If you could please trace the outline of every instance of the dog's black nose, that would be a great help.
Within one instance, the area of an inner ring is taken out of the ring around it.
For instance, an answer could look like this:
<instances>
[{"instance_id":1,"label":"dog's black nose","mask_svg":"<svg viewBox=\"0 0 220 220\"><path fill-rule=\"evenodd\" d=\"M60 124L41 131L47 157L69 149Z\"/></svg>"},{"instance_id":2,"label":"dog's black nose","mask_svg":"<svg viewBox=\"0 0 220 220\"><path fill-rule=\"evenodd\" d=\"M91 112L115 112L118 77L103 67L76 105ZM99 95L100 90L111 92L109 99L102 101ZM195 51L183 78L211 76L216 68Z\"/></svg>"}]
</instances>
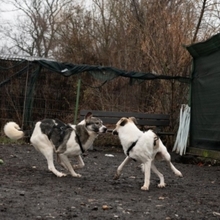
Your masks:
<instances>
[{"instance_id":1,"label":"dog's black nose","mask_svg":"<svg viewBox=\"0 0 220 220\"><path fill-rule=\"evenodd\" d=\"M115 130L113 130L112 134L114 135L118 135L118 132Z\"/></svg>"}]
</instances>

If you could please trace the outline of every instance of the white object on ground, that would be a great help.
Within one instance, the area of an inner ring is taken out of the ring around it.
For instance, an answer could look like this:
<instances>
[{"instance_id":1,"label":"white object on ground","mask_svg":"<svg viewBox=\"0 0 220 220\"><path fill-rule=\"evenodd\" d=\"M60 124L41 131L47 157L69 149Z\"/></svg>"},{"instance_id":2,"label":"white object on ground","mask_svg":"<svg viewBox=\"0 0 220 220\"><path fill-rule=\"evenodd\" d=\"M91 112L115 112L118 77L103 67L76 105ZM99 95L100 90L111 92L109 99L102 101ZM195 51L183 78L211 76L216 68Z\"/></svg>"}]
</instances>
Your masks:
<instances>
[{"instance_id":1,"label":"white object on ground","mask_svg":"<svg viewBox=\"0 0 220 220\"><path fill-rule=\"evenodd\" d=\"M114 155L110 154L105 154L106 157L114 157Z\"/></svg>"}]
</instances>

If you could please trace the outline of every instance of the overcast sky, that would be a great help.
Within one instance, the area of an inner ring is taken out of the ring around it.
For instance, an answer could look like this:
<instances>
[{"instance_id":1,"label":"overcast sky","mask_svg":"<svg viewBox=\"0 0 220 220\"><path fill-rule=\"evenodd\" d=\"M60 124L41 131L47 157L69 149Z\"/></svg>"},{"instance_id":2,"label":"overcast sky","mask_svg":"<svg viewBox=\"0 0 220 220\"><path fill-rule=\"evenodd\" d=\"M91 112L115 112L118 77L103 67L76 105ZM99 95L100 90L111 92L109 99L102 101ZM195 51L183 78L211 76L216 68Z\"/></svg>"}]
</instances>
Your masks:
<instances>
[{"instance_id":1,"label":"overcast sky","mask_svg":"<svg viewBox=\"0 0 220 220\"><path fill-rule=\"evenodd\" d=\"M13 5L9 3L5 3L0 0L0 17L1 21L0 28L1 26L0 33L0 39L1 37L0 46L0 50L5 44L9 45L10 43L10 41L5 39L7 38L1 33L4 31L4 27L9 23L12 26L15 22L19 13L19 12ZM80 3L84 4L88 7L92 4L92 0L74 0L75 2L77 1Z\"/></svg>"},{"instance_id":2,"label":"overcast sky","mask_svg":"<svg viewBox=\"0 0 220 220\"><path fill-rule=\"evenodd\" d=\"M15 14L19 12L18 11L14 9L13 5L11 5L4 3L0 3L0 15L1 19L11 20L9 21L13 20Z\"/></svg>"}]
</instances>

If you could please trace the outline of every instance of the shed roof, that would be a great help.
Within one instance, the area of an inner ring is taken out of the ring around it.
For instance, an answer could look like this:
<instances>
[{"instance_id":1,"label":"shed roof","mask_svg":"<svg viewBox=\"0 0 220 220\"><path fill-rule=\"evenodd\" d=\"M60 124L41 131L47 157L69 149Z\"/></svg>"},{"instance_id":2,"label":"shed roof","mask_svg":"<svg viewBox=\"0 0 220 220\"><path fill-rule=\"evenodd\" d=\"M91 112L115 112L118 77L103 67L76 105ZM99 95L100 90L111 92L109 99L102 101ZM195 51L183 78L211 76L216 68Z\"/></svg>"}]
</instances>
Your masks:
<instances>
[{"instance_id":1,"label":"shed roof","mask_svg":"<svg viewBox=\"0 0 220 220\"><path fill-rule=\"evenodd\" d=\"M199 58L197 57L207 56L219 50L220 50L220 33L218 33L207 40L202 42L196 43L191 45L185 46L188 51L193 58Z\"/></svg>"},{"instance_id":2,"label":"shed roof","mask_svg":"<svg viewBox=\"0 0 220 220\"><path fill-rule=\"evenodd\" d=\"M25 55L21 55L5 54L0 54L0 59L3 60L19 61L23 60L30 61L44 60L51 61L57 61L54 59L45 58L30 56Z\"/></svg>"}]
</instances>

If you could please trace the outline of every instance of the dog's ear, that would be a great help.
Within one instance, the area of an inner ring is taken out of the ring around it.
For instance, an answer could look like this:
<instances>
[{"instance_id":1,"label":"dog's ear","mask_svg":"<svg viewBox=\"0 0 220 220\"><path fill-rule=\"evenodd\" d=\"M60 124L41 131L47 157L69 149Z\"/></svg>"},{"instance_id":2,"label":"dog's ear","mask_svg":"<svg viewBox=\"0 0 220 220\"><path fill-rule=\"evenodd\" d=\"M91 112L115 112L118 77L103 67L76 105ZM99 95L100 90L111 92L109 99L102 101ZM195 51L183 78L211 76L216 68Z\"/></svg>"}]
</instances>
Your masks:
<instances>
[{"instance_id":1,"label":"dog's ear","mask_svg":"<svg viewBox=\"0 0 220 220\"><path fill-rule=\"evenodd\" d=\"M86 120L92 117L92 113L90 112L88 112L85 117Z\"/></svg>"},{"instance_id":2,"label":"dog's ear","mask_svg":"<svg viewBox=\"0 0 220 220\"><path fill-rule=\"evenodd\" d=\"M128 122L127 118L121 118L120 123L120 124L118 125L123 126Z\"/></svg>"},{"instance_id":3,"label":"dog's ear","mask_svg":"<svg viewBox=\"0 0 220 220\"><path fill-rule=\"evenodd\" d=\"M128 118L134 122L134 124L138 125L136 124L138 124L136 118L134 117L130 117Z\"/></svg>"}]
</instances>

